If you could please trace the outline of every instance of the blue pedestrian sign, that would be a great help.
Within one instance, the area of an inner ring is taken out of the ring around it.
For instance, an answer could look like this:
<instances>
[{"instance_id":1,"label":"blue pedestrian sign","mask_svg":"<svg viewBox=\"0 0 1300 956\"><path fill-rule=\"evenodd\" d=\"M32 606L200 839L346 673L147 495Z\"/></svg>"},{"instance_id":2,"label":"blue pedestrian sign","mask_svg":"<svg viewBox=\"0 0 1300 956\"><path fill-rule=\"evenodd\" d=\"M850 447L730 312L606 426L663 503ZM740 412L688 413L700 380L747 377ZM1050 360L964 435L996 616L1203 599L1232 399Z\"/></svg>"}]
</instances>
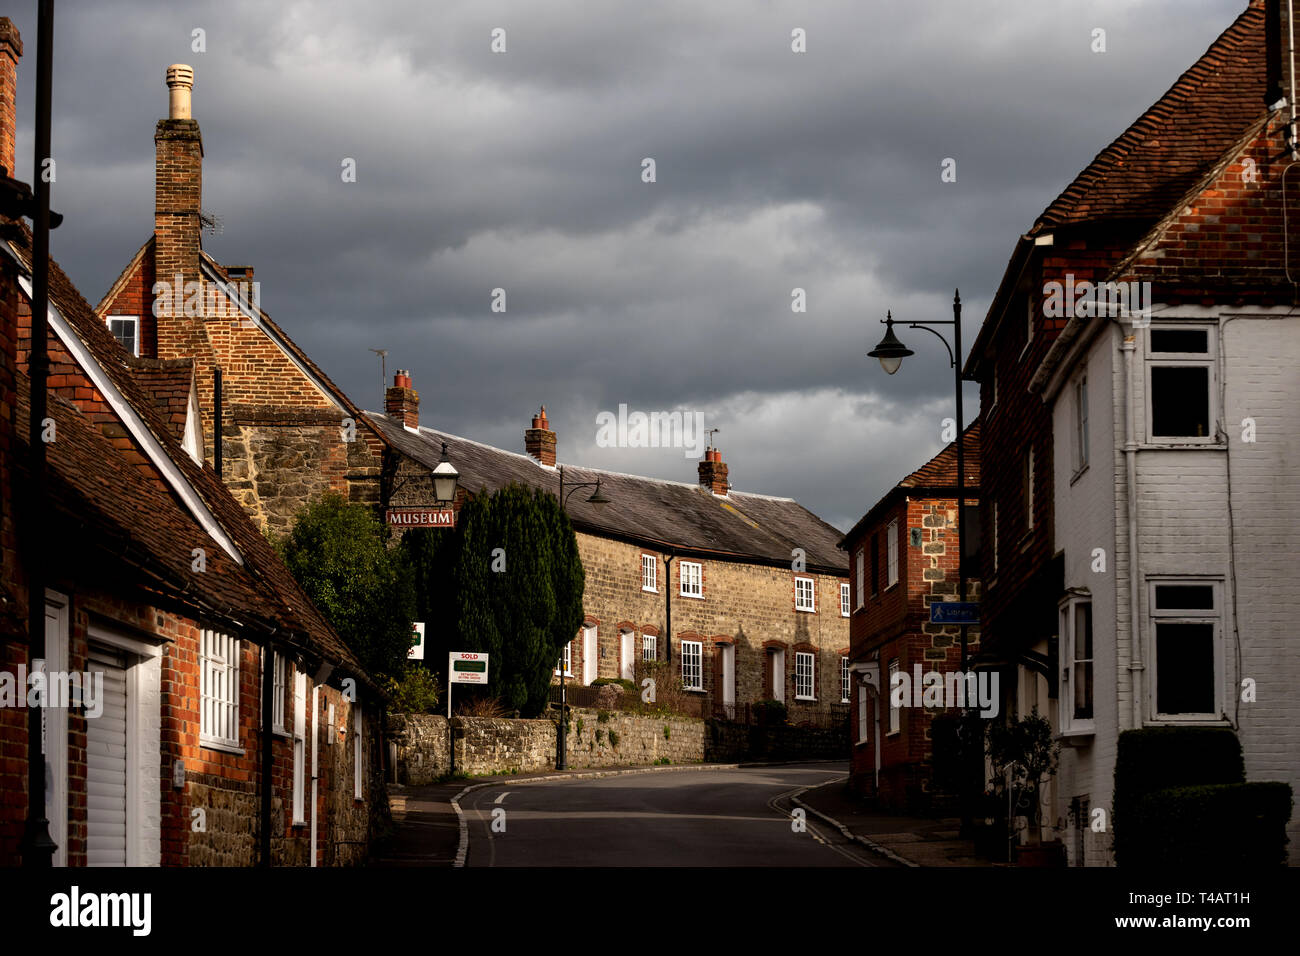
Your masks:
<instances>
[{"instance_id":1,"label":"blue pedestrian sign","mask_svg":"<svg viewBox=\"0 0 1300 956\"><path fill-rule=\"evenodd\" d=\"M937 601L930 604L930 623L939 624L959 625L963 624L972 625L979 625L979 602L949 602Z\"/></svg>"}]
</instances>

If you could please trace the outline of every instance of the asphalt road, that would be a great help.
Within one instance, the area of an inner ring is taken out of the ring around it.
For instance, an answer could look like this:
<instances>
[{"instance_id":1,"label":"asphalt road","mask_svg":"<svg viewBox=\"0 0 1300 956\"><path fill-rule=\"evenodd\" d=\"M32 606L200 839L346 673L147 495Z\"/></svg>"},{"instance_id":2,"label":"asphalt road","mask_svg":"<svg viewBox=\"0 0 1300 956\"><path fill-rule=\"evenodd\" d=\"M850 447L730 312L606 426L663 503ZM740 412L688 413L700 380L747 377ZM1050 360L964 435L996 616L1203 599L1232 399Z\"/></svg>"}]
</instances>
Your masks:
<instances>
[{"instance_id":1,"label":"asphalt road","mask_svg":"<svg viewBox=\"0 0 1300 956\"><path fill-rule=\"evenodd\" d=\"M844 778L846 772L823 763L790 766L667 772L511 785L507 783L468 793L461 805L469 828L468 866L484 867L575 866L705 866L784 867L886 866L890 864L809 815L804 832L797 832L788 797L806 787Z\"/></svg>"}]
</instances>

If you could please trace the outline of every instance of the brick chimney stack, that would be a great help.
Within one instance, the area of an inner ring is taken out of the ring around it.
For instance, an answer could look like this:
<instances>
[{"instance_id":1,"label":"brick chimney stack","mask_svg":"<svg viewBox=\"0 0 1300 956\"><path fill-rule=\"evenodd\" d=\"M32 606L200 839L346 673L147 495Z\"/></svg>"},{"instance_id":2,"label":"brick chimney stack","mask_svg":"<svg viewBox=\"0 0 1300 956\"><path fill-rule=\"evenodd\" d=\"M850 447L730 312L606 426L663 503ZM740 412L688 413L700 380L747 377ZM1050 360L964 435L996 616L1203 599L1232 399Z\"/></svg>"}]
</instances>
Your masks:
<instances>
[{"instance_id":1,"label":"brick chimney stack","mask_svg":"<svg viewBox=\"0 0 1300 956\"><path fill-rule=\"evenodd\" d=\"M409 370L399 370L395 373L393 386L387 389L385 399L385 412L388 417L408 427L415 429L419 426L419 394L413 388Z\"/></svg>"},{"instance_id":2,"label":"brick chimney stack","mask_svg":"<svg viewBox=\"0 0 1300 956\"><path fill-rule=\"evenodd\" d=\"M199 279L200 219L203 147L198 123L191 116L191 97L194 75L191 66L175 64L167 68L166 81L169 91L169 117L158 121L155 133L156 158L155 181L155 277L159 281L173 284L178 273L186 283ZM182 294L181 290L174 290L174 296Z\"/></svg>"},{"instance_id":3,"label":"brick chimney stack","mask_svg":"<svg viewBox=\"0 0 1300 956\"><path fill-rule=\"evenodd\" d=\"M717 495L726 496L729 487L728 474L728 466L722 461L720 451L709 446L705 453L705 458L698 463L699 484Z\"/></svg>"},{"instance_id":4,"label":"brick chimney stack","mask_svg":"<svg viewBox=\"0 0 1300 956\"><path fill-rule=\"evenodd\" d=\"M527 453L546 465L555 466L556 462L557 438L556 433L550 430L544 406L541 406L540 413L532 418L532 427L525 430L525 441Z\"/></svg>"},{"instance_id":5,"label":"brick chimney stack","mask_svg":"<svg viewBox=\"0 0 1300 956\"><path fill-rule=\"evenodd\" d=\"M3 174L15 179L15 160L17 63L23 52L22 43L19 32L8 17L0 17L0 166L4 167Z\"/></svg>"}]
</instances>

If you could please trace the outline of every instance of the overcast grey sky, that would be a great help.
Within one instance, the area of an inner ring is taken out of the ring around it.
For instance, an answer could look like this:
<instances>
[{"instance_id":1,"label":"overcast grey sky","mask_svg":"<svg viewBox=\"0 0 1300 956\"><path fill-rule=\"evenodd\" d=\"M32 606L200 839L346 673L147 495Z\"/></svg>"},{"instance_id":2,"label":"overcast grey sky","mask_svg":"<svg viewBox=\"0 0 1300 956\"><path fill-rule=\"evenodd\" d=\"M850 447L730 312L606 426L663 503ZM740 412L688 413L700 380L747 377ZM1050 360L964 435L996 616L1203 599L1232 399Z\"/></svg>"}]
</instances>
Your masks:
<instances>
[{"instance_id":1,"label":"overcast grey sky","mask_svg":"<svg viewBox=\"0 0 1300 956\"><path fill-rule=\"evenodd\" d=\"M93 305L153 228L153 125L167 113L164 67L178 61L195 67L193 110L204 137L204 206L222 217L223 231L204 245L222 263L254 265L264 307L363 408L381 407L376 347L388 349L388 369L410 368L425 424L521 452L524 429L542 402L559 437L560 461L691 482L697 468L679 449L597 448L597 412L618 410L703 412L738 490L790 496L845 530L892 485L940 449L940 421L952 412L952 378L942 346L926 332L903 332L916 354L891 378L864 354L880 338L886 308L900 319L950 319L953 288L963 293L966 343L972 342L1018 235L1101 149L1164 92L1246 6L1246 0L937 0L497 2L177 2L58 0L55 31L54 208L66 215L51 250ZM36 2L10 5L27 50L19 72L18 178L31 181ZM807 313L791 312L793 288L806 289ZM492 289L505 288L507 312L491 312ZM941 163L955 158L957 182L941 182ZM506 53L491 52L491 31L504 28ZM791 52L793 29L806 30L806 53ZM656 183L642 182L643 158L656 160ZM355 158L356 182L343 182L341 163ZM978 413L978 393L967 389L966 418ZM1092 51L1095 28L1105 29L1105 53ZM194 29L203 29L206 51L193 51Z\"/></svg>"}]
</instances>

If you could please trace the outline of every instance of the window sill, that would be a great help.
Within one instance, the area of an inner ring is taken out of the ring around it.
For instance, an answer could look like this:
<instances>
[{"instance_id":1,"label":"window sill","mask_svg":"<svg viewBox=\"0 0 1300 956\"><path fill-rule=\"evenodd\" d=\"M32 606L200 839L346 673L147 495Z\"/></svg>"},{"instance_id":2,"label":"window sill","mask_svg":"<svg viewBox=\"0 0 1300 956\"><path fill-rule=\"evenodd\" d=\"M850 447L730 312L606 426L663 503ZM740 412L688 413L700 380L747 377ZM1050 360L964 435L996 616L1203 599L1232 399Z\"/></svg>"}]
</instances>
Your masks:
<instances>
[{"instance_id":1,"label":"window sill","mask_svg":"<svg viewBox=\"0 0 1300 956\"><path fill-rule=\"evenodd\" d=\"M1179 726L1201 726L1214 727L1231 726L1231 721L1225 717L1217 717L1209 714L1201 715L1158 715L1151 717L1148 725Z\"/></svg>"},{"instance_id":2,"label":"window sill","mask_svg":"<svg viewBox=\"0 0 1300 956\"><path fill-rule=\"evenodd\" d=\"M272 735L287 740L293 739L292 736L288 730L282 727L273 727L272 731Z\"/></svg>"},{"instance_id":3,"label":"window sill","mask_svg":"<svg viewBox=\"0 0 1300 956\"><path fill-rule=\"evenodd\" d=\"M899 581L895 581L888 585L883 593L886 594L898 587Z\"/></svg>"},{"instance_id":4,"label":"window sill","mask_svg":"<svg viewBox=\"0 0 1300 956\"><path fill-rule=\"evenodd\" d=\"M1204 439L1190 438L1183 439L1171 438L1162 440L1158 438L1136 443L1138 451L1159 450L1183 450L1190 449L1213 450L1227 450L1227 443L1208 438Z\"/></svg>"},{"instance_id":5,"label":"window sill","mask_svg":"<svg viewBox=\"0 0 1300 956\"><path fill-rule=\"evenodd\" d=\"M815 703L816 699L815 697L796 695L794 700L797 702L804 702Z\"/></svg>"},{"instance_id":6,"label":"window sill","mask_svg":"<svg viewBox=\"0 0 1300 956\"><path fill-rule=\"evenodd\" d=\"M798 613L803 613L814 614L816 613L815 609L803 608L796 607L795 610Z\"/></svg>"},{"instance_id":7,"label":"window sill","mask_svg":"<svg viewBox=\"0 0 1300 956\"><path fill-rule=\"evenodd\" d=\"M291 823L291 827L295 829L301 828L305 828L308 826L308 822L304 820L295 820Z\"/></svg>"},{"instance_id":8,"label":"window sill","mask_svg":"<svg viewBox=\"0 0 1300 956\"><path fill-rule=\"evenodd\" d=\"M658 594L659 593L657 588L651 588L643 586L642 589L643 592L648 593Z\"/></svg>"},{"instance_id":9,"label":"window sill","mask_svg":"<svg viewBox=\"0 0 1300 956\"><path fill-rule=\"evenodd\" d=\"M1025 344L1017 359L1017 363L1023 360L1030 350L1034 340L1031 336Z\"/></svg>"},{"instance_id":10,"label":"window sill","mask_svg":"<svg viewBox=\"0 0 1300 956\"><path fill-rule=\"evenodd\" d=\"M681 597L694 599L699 600L704 600L704 596L701 594L692 594L681 592L679 592L678 596Z\"/></svg>"},{"instance_id":11,"label":"window sill","mask_svg":"<svg viewBox=\"0 0 1300 956\"><path fill-rule=\"evenodd\" d=\"M841 613L841 617L844 618L849 618L851 617L851 613L846 613L842 611Z\"/></svg>"},{"instance_id":12,"label":"window sill","mask_svg":"<svg viewBox=\"0 0 1300 956\"><path fill-rule=\"evenodd\" d=\"M1095 729L1091 727L1077 728L1064 731L1058 735L1054 739L1066 747L1076 748L1090 746L1095 740Z\"/></svg>"},{"instance_id":13,"label":"window sill","mask_svg":"<svg viewBox=\"0 0 1300 956\"><path fill-rule=\"evenodd\" d=\"M1018 545L1019 552L1023 554L1034 542L1034 530L1031 528L1021 539Z\"/></svg>"},{"instance_id":14,"label":"window sill","mask_svg":"<svg viewBox=\"0 0 1300 956\"><path fill-rule=\"evenodd\" d=\"M1085 464L1073 473L1069 483L1071 486L1083 476L1089 469L1089 464Z\"/></svg>"},{"instance_id":15,"label":"window sill","mask_svg":"<svg viewBox=\"0 0 1300 956\"><path fill-rule=\"evenodd\" d=\"M245 749L237 744L233 744L200 737L200 749L205 749L228 753L240 756L245 756Z\"/></svg>"}]
</instances>

